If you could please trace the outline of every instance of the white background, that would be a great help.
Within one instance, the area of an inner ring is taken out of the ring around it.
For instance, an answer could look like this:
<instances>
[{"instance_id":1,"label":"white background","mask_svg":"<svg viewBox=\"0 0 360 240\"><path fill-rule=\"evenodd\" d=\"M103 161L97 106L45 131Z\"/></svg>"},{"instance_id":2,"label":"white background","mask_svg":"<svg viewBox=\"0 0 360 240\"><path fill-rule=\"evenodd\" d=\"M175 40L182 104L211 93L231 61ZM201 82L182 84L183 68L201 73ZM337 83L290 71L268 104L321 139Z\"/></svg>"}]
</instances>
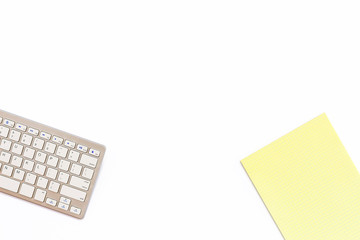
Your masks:
<instances>
[{"instance_id":1,"label":"white background","mask_svg":"<svg viewBox=\"0 0 360 240\"><path fill-rule=\"evenodd\" d=\"M107 236L113 239L208 239L279 240L283 238L250 181L240 163L241 159L325 111L356 165L360 168L360 91L359 87L360 41L359 27L360 19L358 1L321 1L317 0L293 1L232 1L226 0L138 1L0 1L0 108L31 119L107 145L107 152L85 219L78 220L0 193L0 239L99 239Z\"/></svg>"}]
</instances>

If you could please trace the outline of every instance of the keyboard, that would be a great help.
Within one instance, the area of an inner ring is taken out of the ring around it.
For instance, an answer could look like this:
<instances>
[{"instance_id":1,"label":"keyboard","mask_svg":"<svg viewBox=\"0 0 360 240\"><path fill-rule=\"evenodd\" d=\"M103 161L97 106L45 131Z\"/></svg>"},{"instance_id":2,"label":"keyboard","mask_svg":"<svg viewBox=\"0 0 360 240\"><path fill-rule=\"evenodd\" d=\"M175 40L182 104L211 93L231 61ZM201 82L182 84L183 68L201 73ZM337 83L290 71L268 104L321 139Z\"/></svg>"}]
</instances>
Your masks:
<instances>
[{"instance_id":1,"label":"keyboard","mask_svg":"<svg viewBox=\"0 0 360 240\"><path fill-rule=\"evenodd\" d=\"M0 110L0 191L13 196L71 216L80 219L84 217L95 183L106 148L102 145L33 121L15 115L4 111Z\"/></svg>"}]
</instances>

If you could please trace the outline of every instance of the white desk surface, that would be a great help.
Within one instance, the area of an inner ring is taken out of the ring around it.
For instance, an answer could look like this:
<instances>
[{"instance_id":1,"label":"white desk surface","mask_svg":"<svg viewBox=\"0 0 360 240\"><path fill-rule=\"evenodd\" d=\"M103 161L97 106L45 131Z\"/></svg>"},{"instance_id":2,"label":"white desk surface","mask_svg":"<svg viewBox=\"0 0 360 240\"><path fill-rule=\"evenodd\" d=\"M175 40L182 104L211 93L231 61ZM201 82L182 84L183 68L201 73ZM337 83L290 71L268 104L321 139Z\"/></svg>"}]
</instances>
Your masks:
<instances>
[{"instance_id":1,"label":"white desk surface","mask_svg":"<svg viewBox=\"0 0 360 240\"><path fill-rule=\"evenodd\" d=\"M137 240L144 239L176 239L279 240L283 238L240 164L241 159L323 112L327 114L356 165L360 168L360 113L359 68L360 44L358 2L303 1L299 2L277 1L74 1L55 2L43 1L0 1L0 108L106 145L107 151L87 214L83 220L78 220L0 193L0 239L56 240L71 239L100 239L108 235L115 239Z\"/></svg>"}]
</instances>

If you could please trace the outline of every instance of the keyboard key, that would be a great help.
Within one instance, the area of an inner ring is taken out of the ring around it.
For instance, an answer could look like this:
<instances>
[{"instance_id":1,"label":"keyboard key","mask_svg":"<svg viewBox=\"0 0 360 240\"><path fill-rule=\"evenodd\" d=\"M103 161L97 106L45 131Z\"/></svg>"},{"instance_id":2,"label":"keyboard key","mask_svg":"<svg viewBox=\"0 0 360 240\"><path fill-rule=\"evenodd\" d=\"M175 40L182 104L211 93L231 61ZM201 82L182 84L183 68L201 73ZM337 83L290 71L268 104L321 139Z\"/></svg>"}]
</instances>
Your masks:
<instances>
[{"instance_id":1,"label":"keyboard key","mask_svg":"<svg viewBox=\"0 0 360 240\"><path fill-rule=\"evenodd\" d=\"M41 132L40 134L40 138L41 137L47 140L50 140L51 136L51 135L45 132Z\"/></svg>"},{"instance_id":2,"label":"keyboard key","mask_svg":"<svg viewBox=\"0 0 360 240\"><path fill-rule=\"evenodd\" d=\"M26 158L33 159L35 152L36 151L30 148L25 148L24 155Z\"/></svg>"},{"instance_id":3,"label":"keyboard key","mask_svg":"<svg viewBox=\"0 0 360 240\"><path fill-rule=\"evenodd\" d=\"M63 139L59 137L55 136L53 136L52 139L52 141L56 143L61 144L63 143Z\"/></svg>"},{"instance_id":4,"label":"keyboard key","mask_svg":"<svg viewBox=\"0 0 360 240\"><path fill-rule=\"evenodd\" d=\"M69 207L69 205L63 203L59 203L58 207L61 209L66 210L67 211Z\"/></svg>"},{"instance_id":5,"label":"keyboard key","mask_svg":"<svg viewBox=\"0 0 360 240\"><path fill-rule=\"evenodd\" d=\"M46 191L41 189L37 189L35 195L34 199L41 202L44 202L44 200L46 196Z\"/></svg>"},{"instance_id":6,"label":"keyboard key","mask_svg":"<svg viewBox=\"0 0 360 240\"><path fill-rule=\"evenodd\" d=\"M66 184L67 183L69 178L69 174L62 172L60 172L58 179L59 181Z\"/></svg>"},{"instance_id":7,"label":"keyboard key","mask_svg":"<svg viewBox=\"0 0 360 240\"><path fill-rule=\"evenodd\" d=\"M81 169L82 171L82 166L77 164L72 164L70 171L72 173L76 175L80 175Z\"/></svg>"},{"instance_id":8,"label":"keyboard key","mask_svg":"<svg viewBox=\"0 0 360 240\"><path fill-rule=\"evenodd\" d=\"M36 136L40 133L39 132L37 129L29 128L28 130L28 134L29 133Z\"/></svg>"},{"instance_id":9,"label":"keyboard key","mask_svg":"<svg viewBox=\"0 0 360 240\"><path fill-rule=\"evenodd\" d=\"M91 179L92 179L94 171L93 170L88 168L84 168L84 170L82 176L90 180Z\"/></svg>"},{"instance_id":10,"label":"keyboard key","mask_svg":"<svg viewBox=\"0 0 360 240\"><path fill-rule=\"evenodd\" d=\"M80 153L76 151L72 150L69 152L69 154L68 159L76 162L78 161Z\"/></svg>"},{"instance_id":11,"label":"keyboard key","mask_svg":"<svg viewBox=\"0 0 360 240\"><path fill-rule=\"evenodd\" d=\"M42 150L45 142L44 140L37 138L35 138L33 145L33 147L38 149L41 150Z\"/></svg>"},{"instance_id":12,"label":"keyboard key","mask_svg":"<svg viewBox=\"0 0 360 240\"><path fill-rule=\"evenodd\" d=\"M10 176L9 177L11 176L13 171L13 167L6 165L5 164L2 170L2 174L6 176Z\"/></svg>"},{"instance_id":13,"label":"keyboard key","mask_svg":"<svg viewBox=\"0 0 360 240\"><path fill-rule=\"evenodd\" d=\"M68 149L61 146L59 146L56 152L56 156L57 155L64 158L66 157L68 150Z\"/></svg>"},{"instance_id":14,"label":"keyboard key","mask_svg":"<svg viewBox=\"0 0 360 240\"><path fill-rule=\"evenodd\" d=\"M46 178L40 177L38 179L37 185L38 187L46 189L48 182L48 180Z\"/></svg>"},{"instance_id":15,"label":"keyboard key","mask_svg":"<svg viewBox=\"0 0 360 240\"><path fill-rule=\"evenodd\" d=\"M37 176L31 173L27 173L25 180L25 182L29 183L30 184L34 185L37 177L35 177Z\"/></svg>"},{"instance_id":16,"label":"keyboard key","mask_svg":"<svg viewBox=\"0 0 360 240\"><path fill-rule=\"evenodd\" d=\"M16 169L14 173L14 176L13 177L18 180L22 181L24 178L24 176L25 172L21 170L17 169Z\"/></svg>"},{"instance_id":17,"label":"keyboard key","mask_svg":"<svg viewBox=\"0 0 360 240\"><path fill-rule=\"evenodd\" d=\"M20 167L22 163L23 159L22 158L17 156L13 156L12 159L11 164L17 167Z\"/></svg>"},{"instance_id":18,"label":"keyboard key","mask_svg":"<svg viewBox=\"0 0 360 240\"><path fill-rule=\"evenodd\" d=\"M92 149L91 148L89 152L92 156L93 155L97 157L99 157L100 153L99 151Z\"/></svg>"},{"instance_id":19,"label":"keyboard key","mask_svg":"<svg viewBox=\"0 0 360 240\"><path fill-rule=\"evenodd\" d=\"M3 123L4 124L10 127L14 127L14 123L15 124L13 121L6 119L5 119Z\"/></svg>"},{"instance_id":20,"label":"keyboard key","mask_svg":"<svg viewBox=\"0 0 360 240\"><path fill-rule=\"evenodd\" d=\"M80 160L80 163L88 166L91 167L95 168L97 163L97 158L95 158L85 154L82 154L82 156Z\"/></svg>"},{"instance_id":21,"label":"keyboard key","mask_svg":"<svg viewBox=\"0 0 360 240\"><path fill-rule=\"evenodd\" d=\"M53 167L56 167L58 162L58 158L53 156L49 156L47 163L49 165Z\"/></svg>"},{"instance_id":22,"label":"keyboard key","mask_svg":"<svg viewBox=\"0 0 360 240\"><path fill-rule=\"evenodd\" d=\"M10 133L9 138L14 141L18 142L20 139L20 137L21 133L15 130L11 130Z\"/></svg>"},{"instance_id":23,"label":"keyboard key","mask_svg":"<svg viewBox=\"0 0 360 240\"><path fill-rule=\"evenodd\" d=\"M70 210L72 213L79 215L81 213L81 209L79 208L74 207L72 206Z\"/></svg>"},{"instance_id":24,"label":"keyboard key","mask_svg":"<svg viewBox=\"0 0 360 240\"><path fill-rule=\"evenodd\" d=\"M87 152L88 147L87 149L87 147L82 145L78 145L77 148L77 150L84 152Z\"/></svg>"},{"instance_id":25,"label":"keyboard key","mask_svg":"<svg viewBox=\"0 0 360 240\"><path fill-rule=\"evenodd\" d=\"M70 163L69 161L61 160L59 164L59 169L66 171L70 170L69 169Z\"/></svg>"},{"instance_id":26,"label":"keyboard key","mask_svg":"<svg viewBox=\"0 0 360 240\"><path fill-rule=\"evenodd\" d=\"M65 185L62 185L62 187L60 193L61 194L70 198L84 202L86 197L86 193L82 191L76 189Z\"/></svg>"},{"instance_id":27,"label":"keyboard key","mask_svg":"<svg viewBox=\"0 0 360 240\"><path fill-rule=\"evenodd\" d=\"M72 176L69 184L80 189L86 190L86 192L89 188L90 182L88 181L75 176Z\"/></svg>"},{"instance_id":28,"label":"keyboard key","mask_svg":"<svg viewBox=\"0 0 360 240\"><path fill-rule=\"evenodd\" d=\"M5 137L5 139L8 135L10 129L6 127L2 126L0 126L0 135L1 137Z\"/></svg>"},{"instance_id":29,"label":"keyboard key","mask_svg":"<svg viewBox=\"0 0 360 240\"><path fill-rule=\"evenodd\" d=\"M33 195L34 189L35 189L34 187L24 183L22 185L19 193L24 196L31 198Z\"/></svg>"},{"instance_id":30,"label":"keyboard key","mask_svg":"<svg viewBox=\"0 0 360 240\"><path fill-rule=\"evenodd\" d=\"M0 149L1 148L5 150L9 151L12 143L11 141L4 139L3 138L0 145Z\"/></svg>"},{"instance_id":31,"label":"keyboard key","mask_svg":"<svg viewBox=\"0 0 360 240\"><path fill-rule=\"evenodd\" d=\"M59 189L60 184L56 182L52 181L51 181L49 185L49 188L48 189L53 192L57 193Z\"/></svg>"},{"instance_id":32,"label":"keyboard key","mask_svg":"<svg viewBox=\"0 0 360 240\"><path fill-rule=\"evenodd\" d=\"M52 143L48 142L47 142L45 147L45 151L52 154L55 152L56 145Z\"/></svg>"},{"instance_id":33,"label":"keyboard key","mask_svg":"<svg viewBox=\"0 0 360 240\"><path fill-rule=\"evenodd\" d=\"M72 148L76 147L75 146L75 143L68 140L66 140L65 143L66 146Z\"/></svg>"},{"instance_id":34,"label":"keyboard key","mask_svg":"<svg viewBox=\"0 0 360 240\"><path fill-rule=\"evenodd\" d=\"M1 151L0 157L0 161L5 163L9 163L11 156L12 155L8 153L3 151L2 153Z\"/></svg>"},{"instance_id":35,"label":"keyboard key","mask_svg":"<svg viewBox=\"0 0 360 240\"><path fill-rule=\"evenodd\" d=\"M46 201L46 203L52 206L56 206L57 201L53 199L49 198L47 198Z\"/></svg>"},{"instance_id":36,"label":"keyboard key","mask_svg":"<svg viewBox=\"0 0 360 240\"><path fill-rule=\"evenodd\" d=\"M19 124L16 124L15 128L22 131L26 131L27 128L28 127L22 124L18 123Z\"/></svg>"},{"instance_id":37,"label":"keyboard key","mask_svg":"<svg viewBox=\"0 0 360 240\"><path fill-rule=\"evenodd\" d=\"M4 176L1 176L0 174L0 188L1 188L17 193L20 185L20 182L17 181Z\"/></svg>"},{"instance_id":38,"label":"keyboard key","mask_svg":"<svg viewBox=\"0 0 360 240\"><path fill-rule=\"evenodd\" d=\"M71 203L71 200L67 198L63 197L61 197L60 200L60 202L68 205Z\"/></svg>"},{"instance_id":39,"label":"keyboard key","mask_svg":"<svg viewBox=\"0 0 360 240\"><path fill-rule=\"evenodd\" d=\"M22 143L29 146L31 145L32 139L33 137L29 135L25 134L24 133L21 140L21 144Z\"/></svg>"}]
</instances>

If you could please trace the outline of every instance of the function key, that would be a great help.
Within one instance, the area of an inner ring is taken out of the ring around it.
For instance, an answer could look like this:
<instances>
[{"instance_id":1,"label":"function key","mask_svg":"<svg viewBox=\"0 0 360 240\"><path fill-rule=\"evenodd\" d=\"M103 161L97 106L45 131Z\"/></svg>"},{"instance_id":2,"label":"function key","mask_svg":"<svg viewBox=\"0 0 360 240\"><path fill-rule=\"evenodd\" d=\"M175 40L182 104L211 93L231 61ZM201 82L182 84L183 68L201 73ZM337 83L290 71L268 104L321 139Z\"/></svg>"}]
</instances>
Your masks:
<instances>
[{"instance_id":1,"label":"function key","mask_svg":"<svg viewBox=\"0 0 360 240\"><path fill-rule=\"evenodd\" d=\"M75 146L75 143L68 140L66 140L65 143L66 146L72 148L76 147Z\"/></svg>"},{"instance_id":2,"label":"function key","mask_svg":"<svg viewBox=\"0 0 360 240\"><path fill-rule=\"evenodd\" d=\"M52 141L58 143L58 144L62 144L63 143L63 139L59 137L55 136L53 136L52 139Z\"/></svg>"},{"instance_id":3,"label":"function key","mask_svg":"<svg viewBox=\"0 0 360 240\"><path fill-rule=\"evenodd\" d=\"M44 138L48 140L50 140L51 136L50 134L43 132L41 132L40 135L40 137Z\"/></svg>"},{"instance_id":4,"label":"function key","mask_svg":"<svg viewBox=\"0 0 360 240\"><path fill-rule=\"evenodd\" d=\"M36 129L30 128L28 129L28 133L32 134L37 136L39 133L40 132Z\"/></svg>"},{"instance_id":5,"label":"function key","mask_svg":"<svg viewBox=\"0 0 360 240\"><path fill-rule=\"evenodd\" d=\"M89 152L92 156L93 155L98 157L100 154L100 152L96 150L92 149L91 148Z\"/></svg>"},{"instance_id":6,"label":"function key","mask_svg":"<svg viewBox=\"0 0 360 240\"><path fill-rule=\"evenodd\" d=\"M88 152L87 151L88 148L85 146L79 144L77 147L77 150L84 152Z\"/></svg>"},{"instance_id":7,"label":"function key","mask_svg":"<svg viewBox=\"0 0 360 240\"><path fill-rule=\"evenodd\" d=\"M17 126L15 128L22 131L26 131L27 127L24 125L19 123L15 125Z\"/></svg>"},{"instance_id":8,"label":"function key","mask_svg":"<svg viewBox=\"0 0 360 240\"><path fill-rule=\"evenodd\" d=\"M7 119L5 119L3 124L4 124L10 127L14 127L15 123L14 122Z\"/></svg>"}]
</instances>

